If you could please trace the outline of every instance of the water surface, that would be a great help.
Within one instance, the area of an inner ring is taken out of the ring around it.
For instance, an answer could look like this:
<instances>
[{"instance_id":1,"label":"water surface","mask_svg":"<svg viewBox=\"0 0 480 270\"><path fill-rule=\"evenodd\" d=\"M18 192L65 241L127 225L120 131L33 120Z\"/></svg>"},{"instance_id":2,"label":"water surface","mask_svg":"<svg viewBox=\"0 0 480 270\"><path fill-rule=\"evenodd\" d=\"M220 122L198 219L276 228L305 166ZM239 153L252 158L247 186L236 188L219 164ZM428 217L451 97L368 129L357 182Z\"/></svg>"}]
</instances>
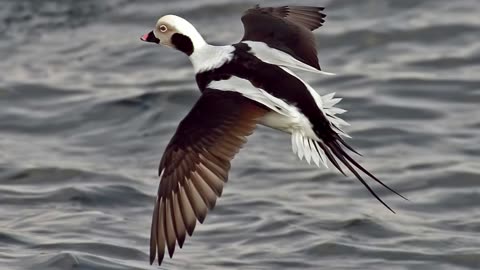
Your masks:
<instances>
[{"instance_id":1,"label":"water surface","mask_svg":"<svg viewBox=\"0 0 480 270\"><path fill-rule=\"evenodd\" d=\"M215 209L172 260L164 260L163 269L480 269L480 119L479 115L480 91L480 6L476 0L451 1L443 0L407 1L379 0L357 1L302 1L302 3L327 6L327 24L315 32L322 68L340 75L329 77L300 73L321 95L332 92L343 98L339 106L349 111L344 117L353 125L346 130L354 137L349 142L365 156L357 158L368 169L411 200L406 202L373 183L375 189L398 213L394 215L383 207L351 176L347 178L332 170L319 169L297 160L292 153L288 135L260 127L234 161L229 182ZM212 44L236 43L243 34L239 16L256 1L162 1L154 0L64 1L4 0L0 12L0 209L0 269L156 269L148 265L148 246L150 219L158 183L156 169L164 149L180 121L187 113L199 95L189 61L182 53L140 42L139 36L152 28L158 17L171 13L187 17ZM266 4L281 5L288 1L270 1Z\"/></svg>"}]
</instances>

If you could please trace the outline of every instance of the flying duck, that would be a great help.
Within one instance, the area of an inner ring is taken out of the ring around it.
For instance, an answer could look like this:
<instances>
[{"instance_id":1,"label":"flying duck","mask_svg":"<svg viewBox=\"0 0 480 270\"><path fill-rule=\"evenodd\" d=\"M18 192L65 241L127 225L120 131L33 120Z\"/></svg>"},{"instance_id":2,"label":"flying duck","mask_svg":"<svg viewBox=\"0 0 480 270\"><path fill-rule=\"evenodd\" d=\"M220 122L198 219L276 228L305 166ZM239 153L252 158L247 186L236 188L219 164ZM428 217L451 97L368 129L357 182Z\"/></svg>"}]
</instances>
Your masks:
<instances>
[{"instance_id":1,"label":"flying duck","mask_svg":"<svg viewBox=\"0 0 480 270\"><path fill-rule=\"evenodd\" d=\"M183 18L173 15L167 15L160 18L152 31L142 36L141 40L177 49L188 56L196 74L196 81L202 94L187 116L181 121L173 137L167 146L159 165L160 182L152 218L150 242L150 264L157 256L159 265L163 260L166 245L171 259L177 244L182 248L187 234L191 236L198 221L203 222L209 210L213 208L227 181L231 161L258 123L291 134L292 150L299 158L327 168L327 160L344 174L341 164L351 171L373 196L392 212L391 208L373 191L360 174L364 174L399 196L404 197L382 182L353 159L347 152L357 153L343 138L348 136L342 128L349 125L338 116L346 111L335 106L341 99L331 94L321 96L307 83L296 75L292 70L300 70L326 75L332 74L322 71L318 62L315 40L312 31L322 26L326 17L323 7L297 6L265 7L255 6L243 14L244 35L240 42L232 45L214 46L207 43L193 25Z\"/></svg>"}]
</instances>

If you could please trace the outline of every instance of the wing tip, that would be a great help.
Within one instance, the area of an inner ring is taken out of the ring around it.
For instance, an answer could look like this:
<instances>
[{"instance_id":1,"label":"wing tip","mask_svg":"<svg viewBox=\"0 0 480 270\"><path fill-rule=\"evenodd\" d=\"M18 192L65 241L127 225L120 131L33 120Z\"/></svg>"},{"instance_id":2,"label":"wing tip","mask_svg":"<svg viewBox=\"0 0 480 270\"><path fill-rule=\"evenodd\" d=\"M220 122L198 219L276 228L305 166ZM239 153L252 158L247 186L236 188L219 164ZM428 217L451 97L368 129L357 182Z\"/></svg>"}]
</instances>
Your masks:
<instances>
[{"instance_id":1,"label":"wing tip","mask_svg":"<svg viewBox=\"0 0 480 270\"><path fill-rule=\"evenodd\" d=\"M164 253L161 253L159 249L158 256L158 257L157 261L159 266L162 264L164 256Z\"/></svg>"},{"instance_id":2,"label":"wing tip","mask_svg":"<svg viewBox=\"0 0 480 270\"><path fill-rule=\"evenodd\" d=\"M181 237L177 237L177 241L180 249L181 248L182 248L184 243L186 239L186 234L182 234L182 235L179 236Z\"/></svg>"},{"instance_id":3,"label":"wing tip","mask_svg":"<svg viewBox=\"0 0 480 270\"><path fill-rule=\"evenodd\" d=\"M176 244L175 246L175 242L174 241L173 245L170 246L169 244L168 249L169 257L172 258L175 250Z\"/></svg>"}]
</instances>

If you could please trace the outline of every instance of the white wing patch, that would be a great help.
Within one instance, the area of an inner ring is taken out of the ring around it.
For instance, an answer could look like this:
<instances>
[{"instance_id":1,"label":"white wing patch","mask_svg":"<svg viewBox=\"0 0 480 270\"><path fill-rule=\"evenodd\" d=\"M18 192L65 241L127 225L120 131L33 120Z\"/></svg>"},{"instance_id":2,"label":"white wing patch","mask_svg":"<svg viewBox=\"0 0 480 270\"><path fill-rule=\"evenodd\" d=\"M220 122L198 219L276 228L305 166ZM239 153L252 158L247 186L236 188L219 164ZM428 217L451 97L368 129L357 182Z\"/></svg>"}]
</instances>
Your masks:
<instances>
[{"instance_id":1,"label":"white wing patch","mask_svg":"<svg viewBox=\"0 0 480 270\"><path fill-rule=\"evenodd\" d=\"M268 45L263 42L253 41L242 41L246 44L251 48L251 52L258 58L262 61L267 63L285 67L295 68L297 69L311 72L326 75L336 75L332 73L319 70L296 59L289 54L277 49L269 47Z\"/></svg>"}]
</instances>

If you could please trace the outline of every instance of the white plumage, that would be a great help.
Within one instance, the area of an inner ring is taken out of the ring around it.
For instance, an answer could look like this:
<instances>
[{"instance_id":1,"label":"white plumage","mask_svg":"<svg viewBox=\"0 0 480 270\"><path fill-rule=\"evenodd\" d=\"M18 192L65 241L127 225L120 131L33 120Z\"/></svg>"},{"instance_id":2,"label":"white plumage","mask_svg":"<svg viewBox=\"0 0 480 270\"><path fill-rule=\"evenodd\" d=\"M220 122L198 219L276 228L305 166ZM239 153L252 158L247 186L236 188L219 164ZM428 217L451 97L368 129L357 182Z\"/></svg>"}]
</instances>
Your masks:
<instances>
[{"instance_id":1,"label":"white plumage","mask_svg":"<svg viewBox=\"0 0 480 270\"><path fill-rule=\"evenodd\" d=\"M244 41L243 43L248 44L251 49L251 52L258 58L264 62L271 64L280 66L285 67L292 68L324 75L336 75L332 73L319 70L296 59L289 54L274 48L269 47L265 43L261 42L253 41Z\"/></svg>"}]
</instances>

